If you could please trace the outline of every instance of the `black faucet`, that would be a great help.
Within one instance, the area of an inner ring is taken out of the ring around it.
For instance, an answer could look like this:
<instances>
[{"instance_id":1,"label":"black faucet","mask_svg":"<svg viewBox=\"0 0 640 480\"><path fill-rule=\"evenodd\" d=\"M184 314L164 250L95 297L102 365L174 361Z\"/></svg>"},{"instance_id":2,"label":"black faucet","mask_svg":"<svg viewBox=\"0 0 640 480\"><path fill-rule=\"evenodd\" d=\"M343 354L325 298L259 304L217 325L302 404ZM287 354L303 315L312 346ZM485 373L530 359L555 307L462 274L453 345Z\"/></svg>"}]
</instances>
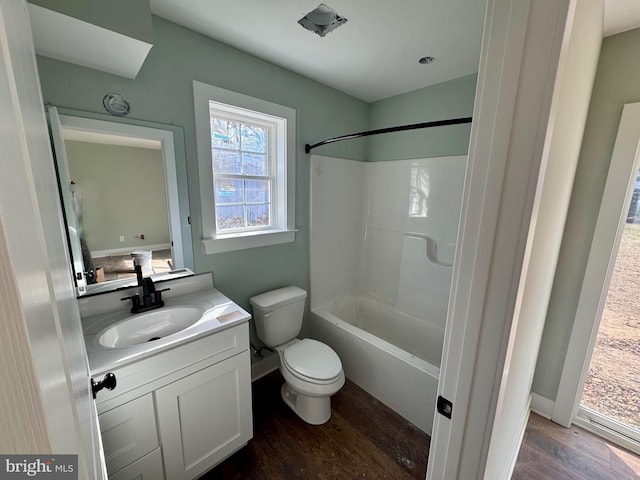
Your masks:
<instances>
[{"instance_id":1,"label":"black faucet","mask_svg":"<svg viewBox=\"0 0 640 480\"><path fill-rule=\"evenodd\" d=\"M131 299L132 303L131 313L139 313L159 308L165 305L162 299L162 292L169 290L169 288L158 290L156 290L155 285L152 279L148 277L144 278L142 272L141 265L134 265L137 279L137 285L142 288L142 296L139 294L135 294L121 299L122 301Z\"/></svg>"}]
</instances>

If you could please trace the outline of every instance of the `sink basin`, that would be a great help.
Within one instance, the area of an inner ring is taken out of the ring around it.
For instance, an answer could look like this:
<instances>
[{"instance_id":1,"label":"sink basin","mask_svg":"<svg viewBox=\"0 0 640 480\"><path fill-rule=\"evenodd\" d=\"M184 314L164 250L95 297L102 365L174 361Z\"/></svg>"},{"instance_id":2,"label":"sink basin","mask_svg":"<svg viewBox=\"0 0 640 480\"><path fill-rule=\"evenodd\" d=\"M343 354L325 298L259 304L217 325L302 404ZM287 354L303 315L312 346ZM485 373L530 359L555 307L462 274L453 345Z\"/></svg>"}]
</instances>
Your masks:
<instances>
[{"instance_id":1,"label":"sink basin","mask_svg":"<svg viewBox=\"0 0 640 480\"><path fill-rule=\"evenodd\" d=\"M104 347L113 348L118 348L137 345L163 338L181 331L196 323L202 318L203 309L192 306L178 306L176 307L166 307L139 314L134 314L112 325L97 335L98 343Z\"/></svg>"}]
</instances>

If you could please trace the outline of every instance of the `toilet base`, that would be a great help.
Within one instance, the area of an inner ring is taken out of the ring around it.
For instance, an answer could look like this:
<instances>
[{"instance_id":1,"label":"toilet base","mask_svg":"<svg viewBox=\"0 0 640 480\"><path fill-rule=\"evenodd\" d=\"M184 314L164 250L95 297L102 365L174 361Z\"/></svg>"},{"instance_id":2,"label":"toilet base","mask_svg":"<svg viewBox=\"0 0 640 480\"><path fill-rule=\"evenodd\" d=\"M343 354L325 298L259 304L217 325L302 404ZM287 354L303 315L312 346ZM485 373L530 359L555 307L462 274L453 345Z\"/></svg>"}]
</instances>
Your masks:
<instances>
[{"instance_id":1,"label":"toilet base","mask_svg":"<svg viewBox=\"0 0 640 480\"><path fill-rule=\"evenodd\" d=\"M325 423L331 418L331 403L330 396L323 396L321 397L305 395L298 392L285 382L281 388L281 395L283 400L301 419L310 424L315 425L320 425Z\"/></svg>"}]
</instances>

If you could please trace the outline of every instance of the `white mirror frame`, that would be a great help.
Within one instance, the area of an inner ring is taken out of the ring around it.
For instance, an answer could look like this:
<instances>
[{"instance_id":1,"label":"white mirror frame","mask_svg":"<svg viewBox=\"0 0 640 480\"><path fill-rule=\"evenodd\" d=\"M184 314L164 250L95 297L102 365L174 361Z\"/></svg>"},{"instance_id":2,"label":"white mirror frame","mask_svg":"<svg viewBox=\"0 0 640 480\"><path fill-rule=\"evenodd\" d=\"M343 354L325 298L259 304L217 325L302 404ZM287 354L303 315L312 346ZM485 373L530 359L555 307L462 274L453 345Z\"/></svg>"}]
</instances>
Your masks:
<instances>
[{"instance_id":1,"label":"white mirror frame","mask_svg":"<svg viewBox=\"0 0 640 480\"><path fill-rule=\"evenodd\" d=\"M48 111L52 128L53 140L61 183L69 177L62 128L85 132L100 133L159 141L165 170L165 186L167 194L172 256L174 263L174 269L181 269L186 267L183 246L175 151L174 135L172 131L126 123L107 121L64 114L59 114L56 107L49 107ZM87 286L84 277L84 267L79 239L69 231L70 246L73 257L73 272L78 288L78 296L112 290L131 284L130 280L106 282L105 288L99 288L100 292ZM72 204L68 191L62 187L63 202L65 209L69 209ZM78 280L78 273L82 273L82 279ZM74 226L68 224L69 230L73 230Z\"/></svg>"}]
</instances>

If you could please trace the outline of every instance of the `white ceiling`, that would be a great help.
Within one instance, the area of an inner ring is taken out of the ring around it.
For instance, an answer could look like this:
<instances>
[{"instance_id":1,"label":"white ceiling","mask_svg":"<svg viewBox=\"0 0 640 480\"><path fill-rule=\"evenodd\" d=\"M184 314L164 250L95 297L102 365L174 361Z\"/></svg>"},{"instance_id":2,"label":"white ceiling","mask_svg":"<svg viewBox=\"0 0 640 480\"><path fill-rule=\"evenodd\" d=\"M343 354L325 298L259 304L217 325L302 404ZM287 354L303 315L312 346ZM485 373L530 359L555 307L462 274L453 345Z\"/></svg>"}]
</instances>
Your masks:
<instances>
[{"instance_id":1,"label":"white ceiling","mask_svg":"<svg viewBox=\"0 0 640 480\"><path fill-rule=\"evenodd\" d=\"M189 0L150 0L152 12L169 20L366 101L374 101L474 73L478 66L486 0ZM640 26L640 0L605 0L605 35L619 33ZM347 23L322 38L302 28L297 21L322 1L348 19ZM429 65L418 64L418 58L431 55L437 60Z\"/></svg>"},{"instance_id":2,"label":"white ceiling","mask_svg":"<svg viewBox=\"0 0 640 480\"><path fill-rule=\"evenodd\" d=\"M366 101L373 101L474 73L478 66L486 0L197 0L150 0L152 12L169 20ZM302 28L297 21L323 1L349 21L323 38ZM429 65L418 64L418 58L433 55L437 61Z\"/></svg>"},{"instance_id":3,"label":"white ceiling","mask_svg":"<svg viewBox=\"0 0 640 480\"><path fill-rule=\"evenodd\" d=\"M609 36L636 28L640 27L640 0L605 0L604 37Z\"/></svg>"}]
</instances>

